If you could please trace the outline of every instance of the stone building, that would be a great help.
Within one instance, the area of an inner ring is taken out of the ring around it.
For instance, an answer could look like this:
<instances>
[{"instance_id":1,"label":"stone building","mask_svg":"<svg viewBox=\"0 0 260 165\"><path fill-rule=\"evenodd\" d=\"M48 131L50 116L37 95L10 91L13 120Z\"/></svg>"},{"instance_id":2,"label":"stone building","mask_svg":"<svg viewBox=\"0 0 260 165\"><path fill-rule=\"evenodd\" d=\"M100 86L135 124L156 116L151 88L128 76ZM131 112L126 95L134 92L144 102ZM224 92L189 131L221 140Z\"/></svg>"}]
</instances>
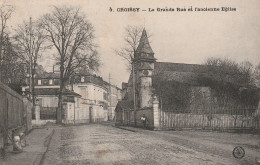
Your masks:
<instances>
[{"instance_id":1,"label":"stone building","mask_svg":"<svg viewBox=\"0 0 260 165\"><path fill-rule=\"evenodd\" d=\"M107 89L108 103L108 120L114 120L115 118L115 109L118 102L119 101L122 99L122 90L116 86L108 83L109 82L104 82L105 85Z\"/></svg>"},{"instance_id":2,"label":"stone building","mask_svg":"<svg viewBox=\"0 0 260 165\"><path fill-rule=\"evenodd\" d=\"M137 120L144 114L151 120L153 119L152 114L153 99L152 86L152 77L154 68L154 64L156 60L154 57L154 53L149 43L147 35L145 29L144 29L138 46L135 54L134 55L134 59L133 63L134 67L134 72L132 71L127 84L123 83L124 96L123 100L118 102L116 109L116 123L128 124L133 125L131 124L137 123L137 125L141 125L141 120ZM125 113L123 112L126 110L132 110ZM136 121L134 118L136 115ZM134 109L138 109L138 111Z\"/></svg>"},{"instance_id":3,"label":"stone building","mask_svg":"<svg viewBox=\"0 0 260 165\"><path fill-rule=\"evenodd\" d=\"M214 75L208 75L206 70L208 66L202 65L177 63L161 62L157 62L147 36L146 31L144 28L139 44L135 53L133 63L134 71L131 72L128 83L122 83L122 92L124 96L121 101L118 102L116 109L116 123L119 124L142 126L141 116L144 115L148 118L149 128L154 128L157 123L158 126L158 109L165 112L184 113L206 113L213 107L218 106L219 102L218 98L215 96L210 87L201 77L214 77ZM222 113L223 108L218 108L219 112L213 112L216 113ZM154 110L156 106L157 110Z\"/></svg>"},{"instance_id":4,"label":"stone building","mask_svg":"<svg viewBox=\"0 0 260 165\"><path fill-rule=\"evenodd\" d=\"M76 122L97 122L104 121L113 120L114 116L114 111L118 101L121 100L121 89L103 80L102 77L87 73L78 73L73 79L73 83L70 85L68 85L68 89L72 90L82 96L76 100L77 103L75 109L75 118ZM73 113L70 119L73 119ZM72 120L69 121L72 122Z\"/></svg>"},{"instance_id":5,"label":"stone building","mask_svg":"<svg viewBox=\"0 0 260 165\"><path fill-rule=\"evenodd\" d=\"M74 122L74 117L76 121L76 122L85 123L98 122L103 121L107 121L108 119L108 94L107 89L102 78L98 76L94 75L86 74L77 74L74 79L74 82L69 86L71 90L72 90L82 96L76 100L77 103L75 107L75 113L70 115L70 120L67 122Z\"/></svg>"},{"instance_id":6,"label":"stone building","mask_svg":"<svg viewBox=\"0 0 260 165\"><path fill-rule=\"evenodd\" d=\"M107 121L109 118L110 107L116 106L118 99L122 98L121 97L121 90L115 86L112 85L106 82L100 77L93 74L85 73L78 73L71 79L71 83L67 85L65 91L64 91L62 120L64 124L73 123L89 123L94 122ZM56 123L56 116L58 105L58 97L60 85L59 74L60 73L54 72L49 73L45 72L40 74L36 75L34 84L35 88L34 93L36 97L37 103L39 107L39 112L34 113L33 124L36 125L42 125L48 122ZM28 92L29 88L27 85L24 89ZM110 95L109 89L114 90ZM37 114L39 115L38 119L36 122ZM111 103L108 99L112 98ZM112 115L112 109L111 112Z\"/></svg>"}]
</instances>

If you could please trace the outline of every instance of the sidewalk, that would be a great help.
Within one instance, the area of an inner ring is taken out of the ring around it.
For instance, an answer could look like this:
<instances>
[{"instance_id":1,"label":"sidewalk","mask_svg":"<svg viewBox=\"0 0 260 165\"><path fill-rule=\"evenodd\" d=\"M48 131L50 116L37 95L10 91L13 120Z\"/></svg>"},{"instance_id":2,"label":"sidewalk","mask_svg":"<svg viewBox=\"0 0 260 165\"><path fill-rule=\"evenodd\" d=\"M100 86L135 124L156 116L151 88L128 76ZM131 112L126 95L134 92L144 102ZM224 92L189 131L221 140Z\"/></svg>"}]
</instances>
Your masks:
<instances>
[{"instance_id":1,"label":"sidewalk","mask_svg":"<svg viewBox=\"0 0 260 165\"><path fill-rule=\"evenodd\" d=\"M43 156L47 149L47 147L50 141L52 136L54 133L54 127L46 127L33 129L26 137L27 146L23 148L23 152L21 153L16 153L12 152L13 146L11 145L6 148L6 152L4 160L0 160L0 165L36 165L40 164L41 161Z\"/></svg>"}]
</instances>

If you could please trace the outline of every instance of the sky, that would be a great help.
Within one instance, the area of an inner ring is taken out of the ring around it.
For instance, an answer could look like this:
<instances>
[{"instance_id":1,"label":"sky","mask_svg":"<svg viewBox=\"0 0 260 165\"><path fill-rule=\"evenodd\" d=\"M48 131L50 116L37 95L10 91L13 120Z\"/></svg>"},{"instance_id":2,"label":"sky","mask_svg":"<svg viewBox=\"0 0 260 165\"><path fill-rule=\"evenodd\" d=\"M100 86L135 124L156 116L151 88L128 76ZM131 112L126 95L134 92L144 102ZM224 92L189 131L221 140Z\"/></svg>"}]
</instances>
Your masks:
<instances>
[{"instance_id":1,"label":"sky","mask_svg":"<svg viewBox=\"0 0 260 165\"><path fill-rule=\"evenodd\" d=\"M149 39L157 61L164 62L184 63L193 64L202 64L207 58L212 57L228 58L240 62L247 60L255 65L260 62L260 0L204 0L188 0L184 1L180 0L92 0L43 0L0 0L0 2L14 5L16 10L9 22L9 29L14 28L24 20L28 21L31 16L33 20L38 18L42 15L51 11L53 5L59 6L64 5L80 7L83 13L87 15L87 19L93 24L95 30L96 42L99 46L98 51L102 62L102 66L98 74L103 77L104 80L108 81L109 73L111 74L111 83L121 87L121 82L127 82L129 77L125 61L114 53L114 49L120 48L124 46L124 28L129 25L145 27L150 35L152 35ZM49 72L52 69L53 61L49 52L44 52L40 62ZM236 8L236 11L195 11L196 6L198 8L216 8L227 7ZM140 8L140 12L118 12L117 8ZM175 12L158 12L156 8L174 8ZM186 11L176 11L176 8L186 8ZM153 12L148 12L149 8L156 10ZM187 11L191 6L194 11ZM114 12L109 12L111 7Z\"/></svg>"}]
</instances>

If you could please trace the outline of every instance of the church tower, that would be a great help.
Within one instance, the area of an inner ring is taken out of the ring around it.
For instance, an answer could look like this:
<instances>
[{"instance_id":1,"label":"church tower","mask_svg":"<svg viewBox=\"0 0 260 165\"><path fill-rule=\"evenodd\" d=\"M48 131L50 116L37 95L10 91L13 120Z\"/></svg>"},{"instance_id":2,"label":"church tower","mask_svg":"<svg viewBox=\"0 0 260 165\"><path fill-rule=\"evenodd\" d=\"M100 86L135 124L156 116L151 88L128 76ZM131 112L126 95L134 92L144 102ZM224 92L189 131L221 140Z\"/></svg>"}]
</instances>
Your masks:
<instances>
[{"instance_id":1,"label":"church tower","mask_svg":"<svg viewBox=\"0 0 260 165\"><path fill-rule=\"evenodd\" d=\"M134 55L134 63L136 82L136 95L137 105L139 108L152 107L152 76L154 68L154 63L156 60L154 57L154 53L149 43L146 31L144 28L139 44L136 51Z\"/></svg>"}]
</instances>

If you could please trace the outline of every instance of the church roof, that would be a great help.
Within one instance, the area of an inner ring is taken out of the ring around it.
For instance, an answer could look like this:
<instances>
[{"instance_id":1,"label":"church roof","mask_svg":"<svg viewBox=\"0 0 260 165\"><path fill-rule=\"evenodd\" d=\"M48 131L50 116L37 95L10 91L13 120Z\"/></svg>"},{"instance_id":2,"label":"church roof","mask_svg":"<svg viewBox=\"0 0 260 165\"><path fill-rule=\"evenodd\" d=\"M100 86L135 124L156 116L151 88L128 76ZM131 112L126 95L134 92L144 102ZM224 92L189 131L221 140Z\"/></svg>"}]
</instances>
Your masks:
<instances>
[{"instance_id":1,"label":"church roof","mask_svg":"<svg viewBox=\"0 0 260 165\"><path fill-rule=\"evenodd\" d=\"M122 100L118 102L115 110L118 111L125 109L123 110L129 110L134 109L134 102L132 101L126 100Z\"/></svg>"},{"instance_id":2,"label":"church roof","mask_svg":"<svg viewBox=\"0 0 260 165\"><path fill-rule=\"evenodd\" d=\"M122 89L126 89L128 85L128 83L122 82Z\"/></svg>"},{"instance_id":3,"label":"church roof","mask_svg":"<svg viewBox=\"0 0 260 165\"><path fill-rule=\"evenodd\" d=\"M177 63L159 62L155 62L154 66L154 70L153 83L154 84L158 83L159 80L168 81L173 81L191 85L196 86L204 86L198 79L201 74L203 74L204 71L206 66L205 65L189 64Z\"/></svg>"},{"instance_id":4,"label":"church roof","mask_svg":"<svg viewBox=\"0 0 260 165\"><path fill-rule=\"evenodd\" d=\"M145 28L142 33L142 36L141 36L139 44L136 51L138 53L153 54L154 54L154 53L149 43L147 35Z\"/></svg>"},{"instance_id":5,"label":"church roof","mask_svg":"<svg viewBox=\"0 0 260 165\"><path fill-rule=\"evenodd\" d=\"M160 71L171 71L188 72L204 72L202 71L206 69L206 66L205 65L193 64L175 63L163 62L155 62L155 72Z\"/></svg>"}]
</instances>

